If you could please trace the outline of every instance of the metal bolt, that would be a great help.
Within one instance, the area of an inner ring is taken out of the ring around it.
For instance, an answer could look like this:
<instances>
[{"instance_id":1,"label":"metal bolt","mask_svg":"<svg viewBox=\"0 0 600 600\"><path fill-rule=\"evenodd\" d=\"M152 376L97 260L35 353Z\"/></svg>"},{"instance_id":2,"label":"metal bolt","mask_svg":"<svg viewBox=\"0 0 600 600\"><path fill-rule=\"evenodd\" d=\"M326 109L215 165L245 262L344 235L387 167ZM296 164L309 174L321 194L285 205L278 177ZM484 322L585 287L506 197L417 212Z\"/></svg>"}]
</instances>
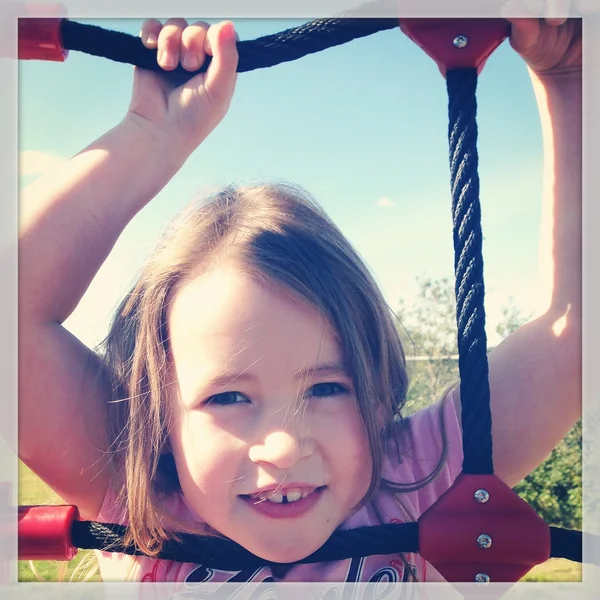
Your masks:
<instances>
[{"instance_id":1,"label":"metal bolt","mask_svg":"<svg viewBox=\"0 0 600 600\"><path fill-rule=\"evenodd\" d=\"M479 503L486 503L489 499L489 493L484 489L478 489L474 494L474 496L475 500Z\"/></svg>"},{"instance_id":2,"label":"metal bolt","mask_svg":"<svg viewBox=\"0 0 600 600\"><path fill-rule=\"evenodd\" d=\"M467 37L463 35L458 35L460 36L455 37L453 41L453 44L455 47L460 49L466 47L468 43L468 39Z\"/></svg>"},{"instance_id":3,"label":"metal bolt","mask_svg":"<svg viewBox=\"0 0 600 600\"><path fill-rule=\"evenodd\" d=\"M486 549L491 547L492 543L492 538L487 534L481 534L477 539L477 543L480 548L482 548Z\"/></svg>"},{"instance_id":4,"label":"metal bolt","mask_svg":"<svg viewBox=\"0 0 600 600\"><path fill-rule=\"evenodd\" d=\"M491 581L490 576L484 573L478 573L475 577L474 581L478 583L488 583Z\"/></svg>"}]
</instances>

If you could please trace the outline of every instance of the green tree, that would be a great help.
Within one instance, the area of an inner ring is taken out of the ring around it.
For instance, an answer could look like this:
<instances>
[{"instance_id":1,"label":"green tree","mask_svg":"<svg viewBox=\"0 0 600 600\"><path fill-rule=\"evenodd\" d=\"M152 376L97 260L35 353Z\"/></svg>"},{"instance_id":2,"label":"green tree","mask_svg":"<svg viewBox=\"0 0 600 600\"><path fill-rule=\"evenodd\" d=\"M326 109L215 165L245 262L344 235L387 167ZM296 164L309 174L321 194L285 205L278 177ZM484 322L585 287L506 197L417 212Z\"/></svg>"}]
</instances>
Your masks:
<instances>
[{"instance_id":1,"label":"green tree","mask_svg":"<svg viewBox=\"0 0 600 600\"><path fill-rule=\"evenodd\" d=\"M422 277L417 279L419 290L416 305L408 311L403 300L397 312L399 331L404 343L411 382L409 389L405 414L409 414L436 400L446 387L458 380L456 312L456 306L453 285L448 279L433 279ZM515 487L515 491L533 507L544 520L550 524L563 527L580 529L582 500L581 487L581 465L582 443L580 420L543 463ZM527 320L511 298L502 311L503 318L496 328L496 332L504 339Z\"/></svg>"},{"instance_id":2,"label":"green tree","mask_svg":"<svg viewBox=\"0 0 600 600\"><path fill-rule=\"evenodd\" d=\"M581 421L580 419L567 435L551 453L545 461L514 488L515 492L530 504L536 511L548 524L573 529L581 529L582 511L582 436Z\"/></svg>"},{"instance_id":3,"label":"green tree","mask_svg":"<svg viewBox=\"0 0 600 600\"><path fill-rule=\"evenodd\" d=\"M409 389L405 412L409 414L435 401L447 386L458 380L456 310L456 305L453 286L447 278L437 280L421 277L417 279L419 291L415 305L409 312L406 308L404 301L400 300L400 306L397 312L398 328L404 344L411 383Z\"/></svg>"}]
</instances>

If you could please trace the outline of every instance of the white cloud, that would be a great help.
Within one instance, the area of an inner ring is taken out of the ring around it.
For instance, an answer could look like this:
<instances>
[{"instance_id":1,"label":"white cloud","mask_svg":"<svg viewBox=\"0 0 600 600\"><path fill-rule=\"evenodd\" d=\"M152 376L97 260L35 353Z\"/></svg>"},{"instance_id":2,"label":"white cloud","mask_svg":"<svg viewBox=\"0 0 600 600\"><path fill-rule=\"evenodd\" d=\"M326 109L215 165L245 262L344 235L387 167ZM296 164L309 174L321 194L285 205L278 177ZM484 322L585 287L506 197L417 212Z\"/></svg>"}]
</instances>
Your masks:
<instances>
[{"instance_id":1,"label":"white cloud","mask_svg":"<svg viewBox=\"0 0 600 600\"><path fill-rule=\"evenodd\" d=\"M32 175L40 175L50 173L63 163L66 159L62 157L48 153L32 150L28 150L20 153L19 158L19 174L27 176Z\"/></svg>"},{"instance_id":2,"label":"white cloud","mask_svg":"<svg viewBox=\"0 0 600 600\"><path fill-rule=\"evenodd\" d=\"M395 202L393 202L390 198L386 197L381 197L376 203L377 206L383 208L388 208L394 206L395 206Z\"/></svg>"}]
</instances>

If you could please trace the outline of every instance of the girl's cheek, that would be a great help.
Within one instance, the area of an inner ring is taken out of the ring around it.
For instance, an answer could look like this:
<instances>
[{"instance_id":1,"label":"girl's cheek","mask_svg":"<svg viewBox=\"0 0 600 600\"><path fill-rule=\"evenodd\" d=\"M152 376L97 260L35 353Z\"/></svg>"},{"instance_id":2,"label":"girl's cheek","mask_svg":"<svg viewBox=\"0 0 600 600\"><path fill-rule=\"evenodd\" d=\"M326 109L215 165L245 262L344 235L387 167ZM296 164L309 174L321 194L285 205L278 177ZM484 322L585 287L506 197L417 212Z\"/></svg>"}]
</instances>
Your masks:
<instances>
[{"instance_id":1,"label":"girl's cheek","mask_svg":"<svg viewBox=\"0 0 600 600\"><path fill-rule=\"evenodd\" d=\"M239 448L243 445L236 432L232 431L233 427L226 428L213 421L207 423L205 419L194 418L193 415L182 422L180 438L182 451L188 463L204 464L207 469L216 467L228 458L239 452Z\"/></svg>"},{"instance_id":2,"label":"girl's cheek","mask_svg":"<svg viewBox=\"0 0 600 600\"><path fill-rule=\"evenodd\" d=\"M348 406L348 402L342 406L341 402L336 408L331 405L313 412L311 423L318 438L325 441L326 446L337 451L343 449L344 454L361 464L367 462L370 466L370 448L358 409L355 405Z\"/></svg>"}]
</instances>

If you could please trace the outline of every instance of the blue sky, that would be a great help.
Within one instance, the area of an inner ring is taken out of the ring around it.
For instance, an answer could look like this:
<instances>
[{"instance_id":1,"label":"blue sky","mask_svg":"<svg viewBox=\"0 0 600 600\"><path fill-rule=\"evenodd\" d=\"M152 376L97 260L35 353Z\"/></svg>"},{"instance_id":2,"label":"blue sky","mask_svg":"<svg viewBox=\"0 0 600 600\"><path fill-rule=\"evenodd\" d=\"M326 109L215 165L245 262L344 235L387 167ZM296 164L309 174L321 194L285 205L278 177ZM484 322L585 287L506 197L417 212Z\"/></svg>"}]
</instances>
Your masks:
<instances>
[{"instance_id":1,"label":"blue sky","mask_svg":"<svg viewBox=\"0 0 600 600\"><path fill-rule=\"evenodd\" d=\"M193 155L172 181L128 226L67 326L86 343L93 345L105 335L111 312L129 286L160 232L183 205L206 187L276 178L294 181L313 193L369 263L393 309L402 298L409 308L417 288L416 277L453 277L447 131L447 95L444 81L433 61L398 29L387 31L277 67L241 74L230 111L223 122ZM524 64L506 41L490 58L480 78L478 91L480 171L489 341L493 343L501 308L511 297L524 313L533 312L536 287L537 253L542 187L542 140L535 100ZM132 79L131 66L72 52L64 64L22 60L19 65L19 119L20 183L23 187L59 161L67 159L119 122L127 109ZM233 19L241 39L251 39L300 24L288 19ZM136 19L76 20L137 34L143 21Z\"/></svg>"}]
</instances>

